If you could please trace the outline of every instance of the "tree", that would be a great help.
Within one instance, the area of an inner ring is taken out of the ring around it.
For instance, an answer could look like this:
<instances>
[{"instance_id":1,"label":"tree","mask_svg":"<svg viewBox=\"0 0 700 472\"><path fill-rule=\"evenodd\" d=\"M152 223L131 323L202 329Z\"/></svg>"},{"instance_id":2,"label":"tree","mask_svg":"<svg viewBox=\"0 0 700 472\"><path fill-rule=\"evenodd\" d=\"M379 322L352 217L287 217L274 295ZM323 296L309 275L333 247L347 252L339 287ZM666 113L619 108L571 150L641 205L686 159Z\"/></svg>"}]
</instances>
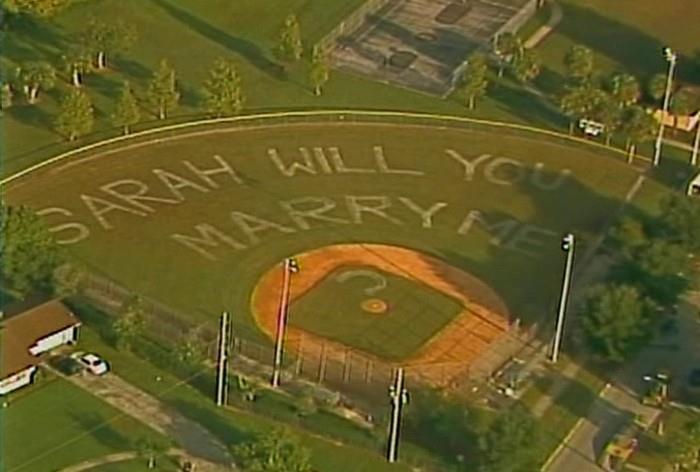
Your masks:
<instances>
[{"instance_id":1,"label":"tree","mask_svg":"<svg viewBox=\"0 0 700 472\"><path fill-rule=\"evenodd\" d=\"M226 115L236 115L242 110L244 102L244 97L241 84L241 79L233 62L222 59L218 59L215 64L214 68L210 70L209 77L204 84L204 93L207 111L218 117Z\"/></svg>"},{"instance_id":2,"label":"tree","mask_svg":"<svg viewBox=\"0 0 700 472\"><path fill-rule=\"evenodd\" d=\"M584 46L578 45L574 45L567 53L565 56L564 61L567 71L567 75L572 82L576 84L580 84L588 81L593 73L594 61L592 50Z\"/></svg>"},{"instance_id":3,"label":"tree","mask_svg":"<svg viewBox=\"0 0 700 472\"><path fill-rule=\"evenodd\" d=\"M628 152L628 162L631 162L635 156L638 145L650 139L655 135L658 124L652 115L648 113L642 108L636 105L627 108L624 112L622 118L621 130L626 137L626 148Z\"/></svg>"},{"instance_id":4,"label":"tree","mask_svg":"<svg viewBox=\"0 0 700 472\"><path fill-rule=\"evenodd\" d=\"M621 127L623 111L619 106L616 100L610 95L603 93L590 111L590 116L596 121L605 126L605 139L606 145L609 145L614 133Z\"/></svg>"},{"instance_id":5,"label":"tree","mask_svg":"<svg viewBox=\"0 0 700 472\"><path fill-rule=\"evenodd\" d=\"M94 110L89 97L85 92L79 89L74 89L64 96L60 106L60 110L56 120L56 127L57 131L67 137L71 141L91 131L94 123Z\"/></svg>"},{"instance_id":6,"label":"tree","mask_svg":"<svg viewBox=\"0 0 700 472\"><path fill-rule=\"evenodd\" d=\"M62 261L64 256L44 222L29 207L19 206L8 206L0 203L0 246L2 254L2 263L0 267L2 277L1 286L22 298L33 291L43 291L51 288L54 270Z\"/></svg>"},{"instance_id":7,"label":"tree","mask_svg":"<svg viewBox=\"0 0 700 472\"><path fill-rule=\"evenodd\" d=\"M180 361L191 366L197 366L204 360L205 356L201 335L201 331L198 329L193 329L184 334L184 335L175 346L175 353Z\"/></svg>"},{"instance_id":8,"label":"tree","mask_svg":"<svg viewBox=\"0 0 700 472\"><path fill-rule=\"evenodd\" d=\"M478 466L473 459L479 455L477 433L482 420L478 409L471 408L458 398L448 396L436 390L424 388L418 388L411 391L411 408L406 410L403 433L408 440L418 445L429 448L446 457L463 456L466 461L464 465L470 468L466 470L473 470ZM385 435L386 429L380 432Z\"/></svg>"},{"instance_id":9,"label":"tree","mask_svg":"<svg viewBox=\"0 0 700 472\"><path fill-rule=\"evenodd\" d=\"M12 105L14 95L10 84L4 81L0 86L0 114L5 110L11 107Z\"/></svg>"},{"instance_id":10,"label":"tree","mask_svg":"<svg viewBox=\"0 0 700 472\"><path fill-rule=\"evenodd\" d=\"M106 69L106 58L108 53L115 54L128 50L136 41L138 36L136 28L131 24L126 23L121 20L107 22L101 21L95 18L91 18L86 29L81 33L82 41L89 46L91 53L95 59L95 64L98 70Z\"/></svg>"},{"instance_id":11,"label":"tree","mask_svg":"<svg viewBox=\"0 0 700 472\"><path fill-rule=\"evenodd\" d=\"M629 280L637 282L647 296L660 305L665 306L672 306L678 303L680 297L688 288L688 281L687 277L691 271L688 255L684 247L678 244L658 239L653 239L650 244L639 251L629 262L633 269Z\"/></svg>"},{"instance_id":12,"label":"tree","mask_svg":"<svg viewBox=\"0 0 700 472\"><path fill-rule=\"evenodd\" d=\"M632 259L637 252L650 243L643 225L639 220L626 216L612 229L612 236L616 243L620 248L624 256L628 259Z\"/></svg>"},{"instance_id":13,"label":"tree","mask_svg":"<svg viewBox=\"0 0 700 472\"><path fill-rule=\"evenodd\" d=\"M134 447L139 457L146 460L148 470L156 467L157 458L164 453L167 449L166 445L149 437L141 437L134 442Z\"/></svg>"},{"instance_id":14,"label":"tree","mask_svg":"<svg viewBox=\"0 0 700 472\"><path fill-rule=\"evenodd\" d=\"M460 91L467 101L467 105L469 109L473 109L475 105L475 100L485 95L488 87L487 73L488 71L486 57L480 53L474 53L469 57L462 80Z\"/></svg>"},{"instance_id":15,"label":"tree","mask_svg":"<svg viewBox=\"0 0 700 472\"><path fill-rule=\"evenodd\" d=\"M157 109L157 115L160 120L166 118L169 110L176 106L180 98L180 94L177 90L175 72L168 64L167 59L162 59L159 68L155 73L148 87L148 99L152 106Z\"/></svg>"},{"instance_id":16,"label":"tree","mask_svg":"<svg viewBox=\"0 0 700 472\"><path fill-rule=\"evenodd\" d=\"M54 269L53 274L53 289L54 295L60 298L63 298L75 295L80 291L86 276L84 268L76 264L64 263Z\"/></svg>"},{"instance_id":17,"label":"tree","mask_svg":"<svg viewBox=\"0 0 700 472\"><path fill-rule=\"evenodd\" d=\"M82 86L82 80L84 75L92 71L93 67L89 51L83 46L78 46L73 48L65 55L62 58L65 70L70 74L72 85L76 87Z\"/></svg>"},{"instance_id":18,"label":"tree","mask_svg":"<svg viewBox=\"0 0 700 472\"><path fill-rule=\"evenodd\" d=\"M674 194L662 202L658 228L659 226L662 236L672 241L675 241L683 245L687 251L696 252L700 251L700 205L696 202L683 195Z\"/></svg>"},{"instance_id":19,"label":"tree","mask_svg":"<svg viewBox=\"0 0 700 472\"><path fill-rule=\"evenodd\" d=\"M629 74L621 73L612 77L611 84L611 93L620 108L624 108L637 103L641 95L641 92L639 83L635 77Z\"/></svg>"},{"instance_id":20,"label":"tree","mask_svg":"<svg viewBox=\"0 0 700 472\"><path fill-rule=\"evenodd\" d=\"M112 116L112 121L115 126L122 127L125 135L129 134L131 126L137 123L140 119L140 113L138 104L132 92L130 85L128 81L124 81L121 95Z\"/></svg>"},{"instance_id":21,"label":"tree","mask_svg":"<svg viewBox=\"0 0 700 472\"><path fill-rule=\"evenodd\" d=\"M499 58L499 70L498 74L500 78L503 74L504 67L511 64L515 55L520 53L523 49L522 41L516 35L511 32L505 32L497 36L494 41L494 51Z\"/></svg>"},{"instance_id":22,"label":"tree","mask_svg":"<svg viewBox=\"0 0 700 472\"><path fill-rule=\"evenodd\" d=\"M565 114L570 117L569 128L569 133L572 134L575 122L579 119L587 116L599 103L605 99L605 93L601 90L588 83L582 83L581 85L568 87L566 93L560 98L560 107Z\"/></svg>"},{"instance_id":23,"label":"tree","mask_svg":"<svg viewBox=\"0 0 700 472\"><path fill-rule=\"evenodd\" d=\"M675 470L692 471L696 471L700 470L700 421L689 421L680 428L672 433L668 440L670 457L675 467Z\"/></svg>"},{"instance_id":24,"label":"tree","mask_svg":"<svg viewBox=\"0 0 700 472\"><path fill-rule=\"evenodd\" d=\"M138 295L124 302L120 311L120 315L115 319L112 326L118 348L131 349L135 340L144 333L145 325L145 308L142 300Z\"/></svg>"},{"instance_id":25,"label":"tree","mask_svg":"<svg viewBox=\"0 0 700 472\"><path fill-rule=\"evenodd\" d=\"M533 80L541 73L541 60L537 53L532 49L524 49L524 48L514 55L511 67L514 76L522 82L528 82Z\"/></svg>"},{"instance_id":26,"label":"tree","mask_svg":"<svg viewBox=\"0 0 700 472\"><path fill-rule=\"evenodd\" d=\"M655 100L660 100L664 97L665 93L667 79L666 75L662 73L658 73L651 77L647 85L647 90L651 98Z\"/></svg>"},{"instance_id":27,"label":"tree","mask_svg":"<svg viewBox=\"0 0 700 472\"><path fill-rule=\"evenodd\" d=\"M297 18L294 14L289 14L285 20L284 25L280 34L280 43L278 47L278 52L281 57L288 60L299 60L303 53L303 45L301 37L300 28Z\"/></svg>"},{"instance_id":28,"label":"tree","mask_svg":"<svg viewBox=\"0 0 700 472\"><path fill-rule=\"evenodd\" d=\"M45 90L49 90L54 87L56 80L56 71L48 62L42 61L34 61L23 64L17 71L17 75L29 103L32 104L36 103L41 89Z\"/></svg>"},{"instance_id":29,"label":"tree","mask_svg":"<svg viewBox=\"0 0 700 472\"><path fill-rule=\"evenodd\" d=\"M16 13L22 13L40 17L48 17L56 13L69 4L73 0L3 0L0 8L9 12Z\"/></svg>"},{"instance_id":30,"label":"tree","mask_svg":"<svg viewBox=\"0 0 700 472\"><path fill-rule=\"evenodd\" d=\"M313 47L312 60L310 72L310 78L314 88L314 94L318 96L322 94L322 88L329 79L330 74L330 70L326 53L322 48L317 45Z\"/></svg>"},{"instance_id":31,"label":"tree","mask_svg":"<svg viewBox=\"0 0 700 472\"><path fill-rule=\"evenodd\" d=\"M651 337L653 332L653 318L655 307L651 301L643 297L635 287L628 285L622 285L598 286L591 291L583 309L581 324L586 342L591 350L605 361L620 362L626 359Z\"/></svg>"},{"instance_id":32,"label":"tree","mask_svg":"<svg viewBox=\"0 0 700 472\"><path fill-rule=\"evenodd\" d=\"M678 121L679 117L688 115L695 109L695 96L688 88L682 88L672 95L669 106L670 111L673 115L675 129L678 125Z\"/></svg>"},{"instance_id":33,"label":"tree","mask_svg":"<svg viewBox=\"0 0 700 472\"><path fill-rule=\"evenodd\" d=\"M276 429L270 432L258 435L254 440L237 445L233 449L234 457L238 465L247 472L312 472L309 450L300 446L296 440L287 430Z\"/></svg>"},{"instance_id":34,"label":"tree","mask_svg":"<svg viewBox=\"0 0 700 472\"><path fill-rule=\"evenodd\" d=\"M521 406L516 405L498 416L492 423L482 439L481 447L483 460L481 468L482 472L527 472L538 470L537 463L539 455L539 446L541 439L541 432L535 419Z\"/></svg>"}]
</instances>

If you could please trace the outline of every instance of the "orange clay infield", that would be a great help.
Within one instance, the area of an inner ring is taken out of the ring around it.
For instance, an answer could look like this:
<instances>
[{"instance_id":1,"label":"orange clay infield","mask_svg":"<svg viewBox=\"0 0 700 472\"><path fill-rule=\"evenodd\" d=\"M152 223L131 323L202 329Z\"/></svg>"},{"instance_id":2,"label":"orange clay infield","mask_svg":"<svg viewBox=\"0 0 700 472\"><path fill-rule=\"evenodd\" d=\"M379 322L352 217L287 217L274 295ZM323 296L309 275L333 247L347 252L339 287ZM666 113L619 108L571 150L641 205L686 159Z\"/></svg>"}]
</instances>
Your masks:
<instances>
[{"instance_id":1,"label":"orange clay infield","mask_svg":"<svg viewBox=\"0 0 700 472\"><path fill-rule=\"evenodd\" d=\"M412 355L396 365L420 370L420 376L434 384L448 383L469 369L470 365L497 339L507 331L509 315L507 307L501 298L487 285L475 277L439 259L408 249L393 246L374 244L342 244L319 248L296 256L301 270L291 277L291 298L290 302L302 296L338 267L352 265L373 266L380 270L423 283L462 302L464 310ZM267 271L258 282L252 295L252 308L257 325L273 340L275 335L282 277L281 265L276 265ZM307 331L288 325L286 330L285 347L287 352L316 357L322 350L327 358L344 358L349 350L375 362L390 364L386 361ZM431 368L435 369L435 376L431 375Z\"/></svg>"}]
</instances>

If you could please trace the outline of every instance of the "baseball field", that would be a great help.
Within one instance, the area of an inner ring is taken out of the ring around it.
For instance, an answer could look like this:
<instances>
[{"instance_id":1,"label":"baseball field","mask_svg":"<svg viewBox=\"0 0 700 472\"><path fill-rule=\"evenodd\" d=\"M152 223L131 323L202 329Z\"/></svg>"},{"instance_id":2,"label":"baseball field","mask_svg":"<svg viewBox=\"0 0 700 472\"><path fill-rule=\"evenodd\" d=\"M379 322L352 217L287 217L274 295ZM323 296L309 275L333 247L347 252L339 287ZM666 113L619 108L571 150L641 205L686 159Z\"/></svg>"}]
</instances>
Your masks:
<instances>
[{"instance_id":1,"label":"baseball field","mask_svg":"<svg viewBox=\"0 0 700 472\"><path fill-rule=\"evenodd\" d=\"M130 289L176 308L193 323L214 325L221 310L232 312L237 332L263 340L273 338L283 258L294 256L300 260L301 271L293 276L289 340L293 343L296 333L384 360L404 363L467 362L517 320L527 325L548 318L557 297L562 263L560 236L569 230L578 234L582 255L613 217L641 175L638 169L599 149L507 130L458 128L426 124L316 122L310 117L305 123L222 125L152 135L74 155L11 182L5 189L9 203L30 205L44 216L58 240L93 271L104 274Z\"/></svg>"}]
</instances>

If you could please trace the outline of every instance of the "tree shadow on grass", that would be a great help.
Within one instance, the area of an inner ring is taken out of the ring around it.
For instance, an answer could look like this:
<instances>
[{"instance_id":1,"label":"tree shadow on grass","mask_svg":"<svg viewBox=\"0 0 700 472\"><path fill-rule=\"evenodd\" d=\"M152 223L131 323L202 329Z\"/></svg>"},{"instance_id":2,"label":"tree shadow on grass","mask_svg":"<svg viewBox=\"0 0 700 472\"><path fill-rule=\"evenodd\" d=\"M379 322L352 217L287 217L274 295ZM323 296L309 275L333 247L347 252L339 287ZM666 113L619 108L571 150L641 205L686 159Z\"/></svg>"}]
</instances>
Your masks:
<instances>
[{"instance_id":1,"label":"tree shadow on grass","mask_svg":"<svg viewBox=\"0 0 700 472\"><path fill-rule=\"evenodd\" d=\"M87 433L101 444L111 449L119 450L130 449L130 444L129 439L116 430L112 425L116 418L107 418L101 414L96 412L86 412L74 411L69 413L71 417L80 427L83 431Z\"/></svg>"},{"instance_id":2,"label":"tree shadow on grass","mask_svg":"<svg viewBox=\"0 0 700 472\"><path fill-rule=\"evenodd\" d=\"M236 428L228 421L223 417L226 413L221 414L193 402L180 399L166 400L166 402L181 414L191 420L201 425L220 440L225 445L232 445L251 440L254 436L248 432L241 429Z\"/></svg>"},{"instance_id":3,"label":"tree shadow on grass","mask_svg":"<svg viewBox=\"0 0 700 472\"><path fill-rule=\"evenodd\" d=\"M212 41L217 43L242 56L255 67L278 80L287 78L283 66L267 58L262 50L254 43L248 40L238 37L233 36L215 27L206 21L199 18L184 9L177 7L165 0L154 0L154 2L174 18L178 20L196 32Z\"/></svg>"},{"instance_id":4,"label":"tree shadow on grass","mask_svg":"<svg viewBox=\"0 0 700 472\"><path fill-rule=\"evenodd\" d=\"M139 62L119 55L112 60L115 69L136 80L149 80L152 76L152 70L148 68Z\"/></svg>"},{"instance_id":5,"label":"tree shadow on grass","mask_svg":"<svg viewBox=\"0 0 700 472\"><path fill-rule=\"evenodd\" d=\"M23 124L37 128L51 131L54 127L54 120L52 116L47 113L44 109L38 105L25 105L13 106L5 111L11 118Z\"/></svg>"},{"instance_id":6,"label":"tree shadow on grass","mask_svg":"<svg viewBox=\"0 0 700 472\"><path fill-rule=\"evenodd\" d=\"M568 37L576 43L584 45L624 65L627 71L643 79L648 77L658 72L665 72L665 63L661 51L665 45L658 39L637 28L611 18L601 15L592 9L566 2L561 5L563 9L563 19L557 28L557 32ZM680 56L678 63L678 78L683 81L692 80L693 74L693 61L690 57Z\"/></svg>"},{"instance_id":7,"label":"tree shadow on grass","mask_svg":"<svg viewBox=\"0 0 700 472\"><path fill-rule=\"evenodd\" d=\"M504 110L525 122L535 126L539 126L547 128L562 128L567 126L567 121L563 114L551 103L544 97L540 97L527 90L522 86L506 80L502 80L495 83L491 88L489 92L489 97L501 104Z\"/></svg>"}]
</instances>

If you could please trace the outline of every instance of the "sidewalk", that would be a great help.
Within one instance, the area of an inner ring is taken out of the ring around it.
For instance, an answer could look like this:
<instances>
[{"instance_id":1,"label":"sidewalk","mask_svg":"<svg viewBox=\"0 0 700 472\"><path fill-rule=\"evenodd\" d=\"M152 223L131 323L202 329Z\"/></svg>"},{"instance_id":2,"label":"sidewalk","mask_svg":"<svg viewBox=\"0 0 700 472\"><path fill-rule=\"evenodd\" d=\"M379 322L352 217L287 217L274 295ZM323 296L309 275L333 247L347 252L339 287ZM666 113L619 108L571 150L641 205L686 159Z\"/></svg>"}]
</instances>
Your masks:
<instances>
[{"instance_id":1,"label":"sidewalk","mask_svg":"<svg viewBox=\"0 0 700 472\"><path fill-rule=\"evenodd\" d=\"M535 47L543 41L561 21L563 17L563 12L561 7L556 1L550 1L549 3L551 10L551 15L546 25L542 26L529 37L524 43L524 48L529 49Z\"/></svg>"}]
</instances>

